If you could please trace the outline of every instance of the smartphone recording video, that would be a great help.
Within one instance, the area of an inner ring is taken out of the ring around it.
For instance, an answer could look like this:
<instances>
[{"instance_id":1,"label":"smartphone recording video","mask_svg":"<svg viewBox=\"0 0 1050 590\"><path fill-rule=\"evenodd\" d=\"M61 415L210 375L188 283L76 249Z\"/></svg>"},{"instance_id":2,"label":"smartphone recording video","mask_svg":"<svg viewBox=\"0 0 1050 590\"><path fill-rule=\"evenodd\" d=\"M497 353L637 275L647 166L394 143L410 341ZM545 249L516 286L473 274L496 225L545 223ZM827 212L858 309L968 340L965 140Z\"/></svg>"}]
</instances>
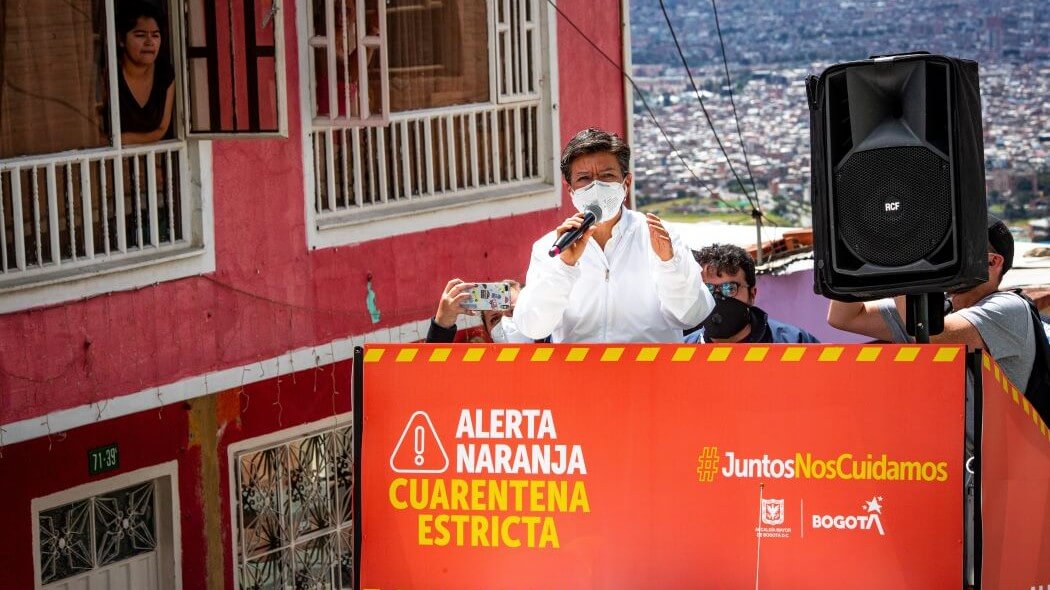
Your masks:
<instances>
[{"instance_id":1,"label":"smartphone recording video","mask_svg":"<svg viewBox=\"0 0 1050 590\"><path fill-rule=\"evenodd\" d=\"M505 282L497 282L493 283L477 283L470 290L471 297L466 300L463 304L464 308L482 311L494 310L495 311L501 311L509 309L511 300L510 287L509 283Z\"/></svg>"}]
</instances>

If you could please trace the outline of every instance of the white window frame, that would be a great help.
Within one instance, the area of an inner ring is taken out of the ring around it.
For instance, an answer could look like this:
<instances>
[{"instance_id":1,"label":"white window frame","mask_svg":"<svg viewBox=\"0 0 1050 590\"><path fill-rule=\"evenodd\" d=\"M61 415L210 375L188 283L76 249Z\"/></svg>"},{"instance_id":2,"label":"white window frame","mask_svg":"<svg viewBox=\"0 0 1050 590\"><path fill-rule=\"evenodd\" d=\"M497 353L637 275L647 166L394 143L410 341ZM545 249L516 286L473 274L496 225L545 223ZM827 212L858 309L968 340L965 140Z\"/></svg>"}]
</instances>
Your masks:
<instances>
[{"instance_id":1,"label":"white window frame","mask_svg":"<svg viewBox=\"0 0 1050 590\"><path fill-rule=\"evenodd\" d=\"M170 509L166 515L158 513L154 516L158 531L158 537L170 534L172 563L170 572L164 571L165 565L161 564L163 574L173 577L172 589L182 590L181 517L178 478L178 462L173 460L81 485L31 500L32 530L32 546L34 569L34 590L41 590L43 586L41 582L40 559L41 555L39 517L41 513L53 508L95 496L155 480L157 481L157 493L164 494ZM166 516L167 522L162 521ZM162 532L161 526L166 527Z\"/></svg>"},{"instance_id":2,"label":"white window frame","mask_svg":"<svg viewBox=\"0 0 1050 590\"><path fill-rule=\"evenodd\" d=\"M240 555L240 532L238 518L240 510L240 491L237 483L238 455L254 452L332 430L354 426L353 413L349 412L335 415L316 421L303 424L234 443L227 446L228 488L229 511L231 538L231 561L234 590L240 589L240 567L242 563ZM360 526L360 520L355 513L353 522L355 527ZM360 493L360 482L354 481L355 493ZM359 457L354 456L355 465Z\"/></svg>"},{"instance_id":3,"label":"white window frame","mask_svg":"<svg viewBox=\"0 0 1050 590\"><path fill-rule=\"evenodd\" d=\"M539 179L510 183L506 182L478 188L463 188L425 197L372 204L335 215L318 215L316 208L313 132L313 89L315 81L309 54L312 49L306 41L312 16L309 7L300 6L297 18L300 83L300 108L303 143L303 172L307 246L311 249L339 246L461 224L560 207L562 195L559 166L560 154L560 117L558 108L557 17L555 9L541 0L537 3L540 28L537 66L543 68L537 73L539 98L537 127ZM388 114L391 124L422 118L449 118L479 109L513 108L518 97L504 95L502 100L498 97L496 3L505 0L488 0L489 30L490 100L484 103ZM358 126L353 133L369 133L369 126ZM384 46L381 56L386 75L386 50ZM382 30L384 44L389 32Z\"/></svg>"},{"instance_id":4,"label":"white window frame","mask_svg":"<svg viewBox=\"0 0 1050 590\"><path fill-rule=\"evenodd\" d=\"M109 108L113 139L110 146L0 160L0 170L44 169L46 178L37 182L46 188L48 200L58 198L55 189L55 170L60 167L86 167L91 161L114 160L114 194L123 187L118 172L125 156L143 153L150 161L174 150L179 153L179 179L183 236L178 244L159 246L149 243L132 253L125 250L126 238L121 227L117 229L118 247L109 253L96 253L87 248L87 257L72 261L54 260L39 267L19 269L17 259L15 268L0 272L0 314L79 299L113 291L134 289L164 281L215 271L212 205L211 142L177 138L138 146L123 146L120 137L120 125L116 98L111 98ZM112 40L115 33L115 0L103 0L105 5L107 68L115 72L117 61L116 48ZM169 0L166 4L169 16L170 40L182 39L181 0ZM176 103L181 104L179 96L185 93L181 44L174 40L172 56L175 73ZM150 236L156 237L159 206L164 197L159 191L149 190L142 197L153 211ZM38 224L49 223L52 257L59 246L57 228L68 220L59 220L52 206L50 219L36 220ZM181 130L187 114L179 107L174 114L173 129ZM111 74L108 84L110 97L119 97L117 76ZM115 199L115 216L122 218L123 198ZM15 258L24 261L25 253ZM153 176L150 168L145 174Z\"/></svg>"},{"instance_id":5,"label":"white window frame","mask_svg":"<svg viewBox=\"0 0 1050 590\"><path fill-rule=\"evenodd\" d=\"M349 117L349 108L345 116L338 115L340 103L337 82L338 76L329 76L327 88L323 92L328 95L329 112L327 116L309 117L313 127L331 126L335 128L343 128L359 126L383 126L389 122L389 94L388 73L389 69L386 43L387 33L385 0L378 1L379 30L377 35L369 35L367 30L365 4L368 0L325 0L326 10L326 37L334 31L337 18L343 26L344 47L349 47L345 9L347 4L355 3L357 22L353 25L355 33L354 47L364 47L365 51L357 52L358 79L359 91L357 105L353 105L347 95L343 107L358 106L359 117ZM312 3L300 6L300 13L305 15L306 28L302 31L308 64L310 51L323 47L326 51L326 66L330 73L336 68L337 58L334 42L330 39L316 44L314 38L309 35ZM369 102L368 58L367 53L368 47L379 51L381 82L379 111L372 114ZM303 104L313 114L314 92L318 92L314 70L310 67L308 76L311 82L307 88L309 100ZM349 78L349 66L344 61L343 74ZM342 10L336 11L336 5L341 5Z\"/></svg>"}]
</instances>

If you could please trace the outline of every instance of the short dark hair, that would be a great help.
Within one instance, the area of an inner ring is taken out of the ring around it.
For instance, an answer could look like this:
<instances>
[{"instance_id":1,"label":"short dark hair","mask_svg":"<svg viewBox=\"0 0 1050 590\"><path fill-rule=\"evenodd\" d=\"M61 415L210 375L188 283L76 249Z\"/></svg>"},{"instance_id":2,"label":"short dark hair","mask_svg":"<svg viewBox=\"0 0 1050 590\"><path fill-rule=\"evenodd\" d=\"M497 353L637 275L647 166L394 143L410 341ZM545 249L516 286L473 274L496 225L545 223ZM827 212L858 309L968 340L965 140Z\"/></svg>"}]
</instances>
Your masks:
<instances>
[{"instance_id":1,"label":"short dark hair","mask_svg":"<svg viewBox=\"0 0 1050 590\"><path fill-rule=\"evenodd\" d=\"M1000 254L1004 260L1002 267L1003 276L1012 266L1014 254L1014 243L1012 235L1003 221L989 214L987 227L989 248L995 253Z\"/></svg>"},{"instance_id":2,"label":"short dark hair","mask_svg":"<svg viewBox=\"0 0 1050 590\"><path fill-rule=\"evenodd\" d=\"M701 267L712 267L718 274L734 274L739 271L743 270L748 288L753 288L756 283L755 263L751 256L741 247L730 244L714 244L693 252L694 257Z\"/></svg>"},{"instance_id":3,"label":"short dark hair","mask_svg":"<svg viewBox=\"0 0 1050 590\"><path fill-rule=\"evenodd\" d=\"M150 18L154 20L163 33L164 27L164 13L156 4L143 0L117 3L116 28L119 40L123 41L127 34L134 29L140 18Z\"/></svg>"},{"instance_id":4,"label":"short dark hair","mask_svg":"<svg viewBox=\"0 0 1050 590\"><path fill-rule=\"evenodd\" d=\"M610 153L616 157L624 176L629 172L631 150L627 143L619 136L596 128L587 128L577 133L565 146L560 163L560 169L566 181L570 183L571 163L580 156L595 153Z\"/></svg>"}]
</instances>

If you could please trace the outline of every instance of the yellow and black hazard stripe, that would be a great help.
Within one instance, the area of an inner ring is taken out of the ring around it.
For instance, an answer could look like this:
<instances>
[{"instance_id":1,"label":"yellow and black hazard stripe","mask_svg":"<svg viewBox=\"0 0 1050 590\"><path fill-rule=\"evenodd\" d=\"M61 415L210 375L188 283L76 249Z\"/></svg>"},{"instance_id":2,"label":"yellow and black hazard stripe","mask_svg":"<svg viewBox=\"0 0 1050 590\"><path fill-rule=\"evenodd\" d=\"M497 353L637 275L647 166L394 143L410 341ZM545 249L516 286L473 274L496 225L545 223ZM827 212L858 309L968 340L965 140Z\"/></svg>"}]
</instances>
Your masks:
<instances>
[{"instance_id":1,"label":"yellow and black hazard stripe","mask_svg":"<svg viewBox=\"0 0 1050 590\"><path fill-rule=\"evenodd\" d=\"M470 346L451 347L404 347L391 352L396 363L426 362L478 362L495 355L496 362L579 362L596 359L601 362L653 362L659 360L674 362L724 362L732 359L747 362L796 362L815 359L819 362L873 362L886 359L884 354L893 354L893 362L953 362L962 350L960 346L927 347L907 346L890 348L875 345L871 346L851 347L847 356L845 346L756 346L742 347L711 345L651 346L559 346ZM387 354L389 348L372 346L365 351L364 363L378 363L390 358Z\"/></svg>"},{"instance_id":2,"label":"yellow and black hazard stripe","mask_svg":"<svg viewBox=\"0 0 1050 590\"><path fill-rule=\"evenodd\" d=\"M1015 404L1022 408L1025 414L1030 417L1034 425L1040 429L1040 433L1050 441L1050 429L1024 395L1014 384L1010 382L1005 373L995 361L985 352L982 359L984 368L991 371L995 382L999 385L1004 394L1010 397ZM985 389L990 392L990 387Z\"/></svg>"}]
</instances>

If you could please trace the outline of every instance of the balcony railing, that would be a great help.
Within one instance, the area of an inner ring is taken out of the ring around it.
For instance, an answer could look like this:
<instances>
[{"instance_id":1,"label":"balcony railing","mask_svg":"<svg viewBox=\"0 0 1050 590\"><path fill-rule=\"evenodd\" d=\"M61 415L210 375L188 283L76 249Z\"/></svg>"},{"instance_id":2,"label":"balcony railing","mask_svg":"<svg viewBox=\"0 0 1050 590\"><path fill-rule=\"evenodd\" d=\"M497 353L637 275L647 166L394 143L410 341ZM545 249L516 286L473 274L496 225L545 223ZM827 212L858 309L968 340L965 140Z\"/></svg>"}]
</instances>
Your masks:
<instances>
[{"instance_id":1,"label":"balcony railing","mask_svg":"<svg viewBox=\"0 0 1050 590\"><path fill-rule=\"evenodd\" d=\"M539 135L540 100L533 100L504 105L486 105L448 109L436 112L417 112L394 115L386 127L318 128L311 134L314 156L315 206L319 221L335 216L344 217L347 212L420 199L439 201L442 196L535 181L541 177Z\"/></svg>"},{"instance_id":2,"label":"balcony railing","mask_svg":"<svg viewBox=\"0 0 1050 590\"><path fill-rule=\"evenodd\" d=\"M128 260L188 245L190 205L187 193L188 164L185 143L165 142L116 150L108 149L0 161L0 288L43 280L48 275L64 270L92 267L112 261Z\"/></svg>"}]
</instances>

